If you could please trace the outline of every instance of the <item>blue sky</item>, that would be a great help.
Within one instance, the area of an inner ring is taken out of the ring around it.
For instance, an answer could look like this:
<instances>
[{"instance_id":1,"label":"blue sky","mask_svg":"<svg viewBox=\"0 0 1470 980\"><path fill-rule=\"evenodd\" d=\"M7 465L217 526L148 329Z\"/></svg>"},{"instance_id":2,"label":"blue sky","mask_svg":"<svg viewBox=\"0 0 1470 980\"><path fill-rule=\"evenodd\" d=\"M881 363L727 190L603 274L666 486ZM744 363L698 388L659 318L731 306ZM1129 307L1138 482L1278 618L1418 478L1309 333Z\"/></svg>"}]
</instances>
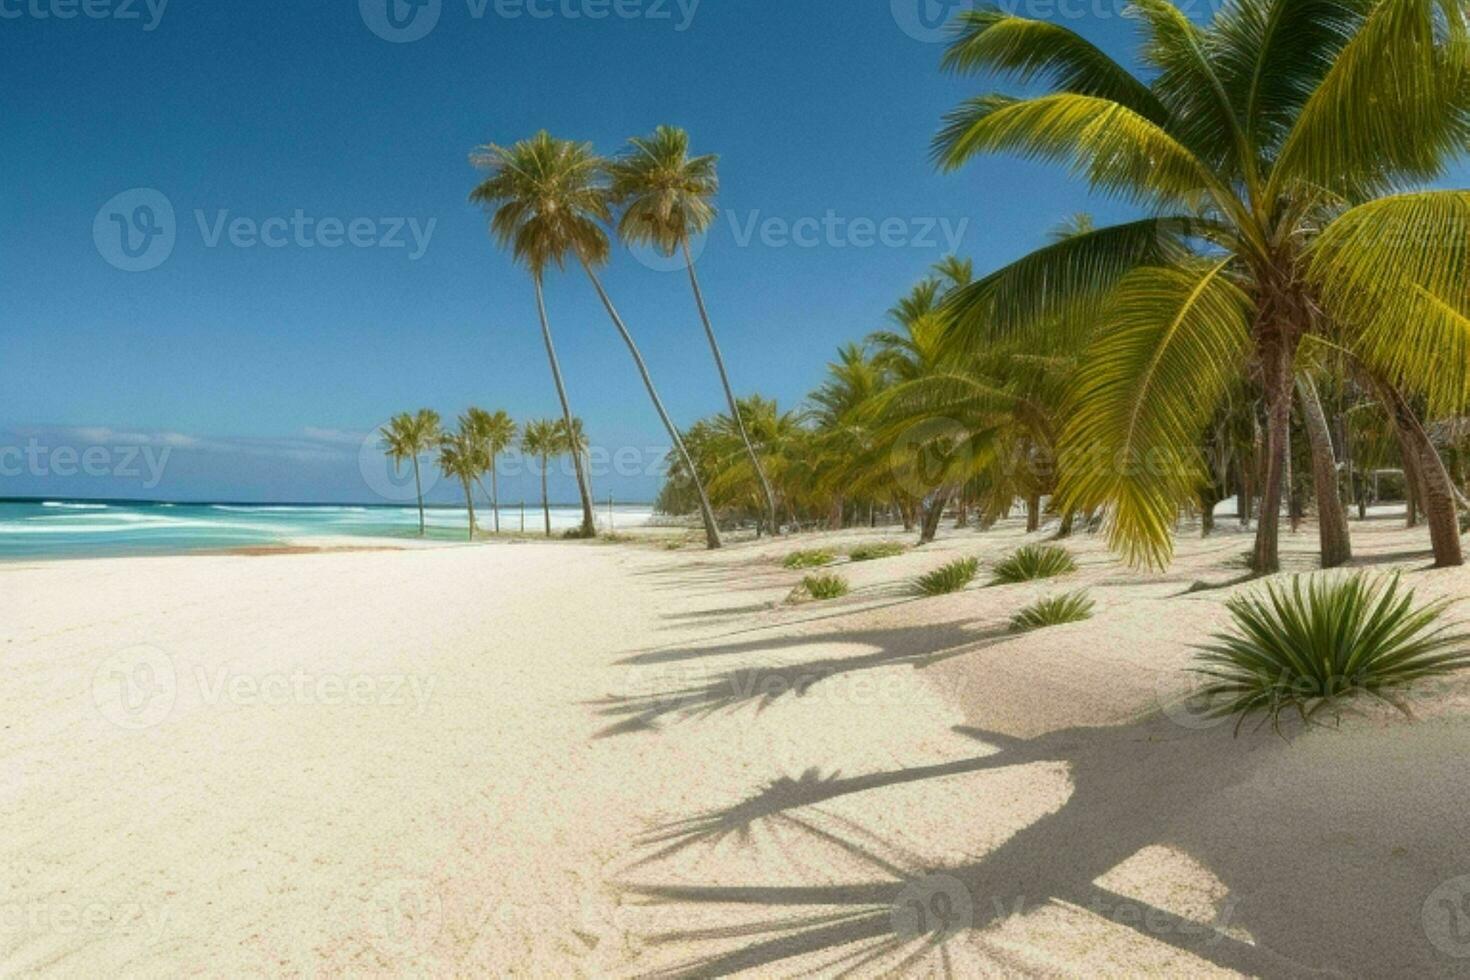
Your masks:
<instances>
[{"instance_id":1,"label":"blue sky","mask_svg":"<svg viewBox=\"0 0 1470 980\"><path fill-rule=\"evenodd\" d=\"M428 405L449 416L472 404L538 417L556 412L528 279L488 238L483 215L465 201L476 176L466 157L478 143L515 141L541 128L615 152L627 137L668 122L689 128L697 150L721 155L723 215L702 253L700 272L739 392L761 391L792 407L817 383L836 345L878 327L885 309L955 241L982 271L1034 247L1060 218L1085 208L1107 221L1127 214L1045 166L987 159L954 176L935 173L926 150L944 112L983 83L940 73L941 46L924 32L915 0L431 0L407 30L427 35L395 44L380 0L210 2L146 0L0 0L0 73L7 95L4 165L9 190L0 203L0 330L8 340L0 366L0 441L9 446L170 446L174 454L156 487L128 475L56 476L54 467L0 466L0 495L134 496L179 499L375 500L357 465L362 435L394 412ZM568 273L548 282L549 306L574 407L600 448L645 451L666 443L627 356L584 279ZM618 252L606 278L680 424L723 407L684 278ZM117 225L160 196L174 212L172 250L156 268L127 273ZM1032 0L1037 16L1073 12L1067 23L1120 54L1131 50L1132 25L1103 4ZM597 496L650 500L659 482L644 466L599 474ZM533 479L511 476L509 493L532 493ZM558 474L552 495L572 499L570 484Z\"/></svg>"}]
</instances>

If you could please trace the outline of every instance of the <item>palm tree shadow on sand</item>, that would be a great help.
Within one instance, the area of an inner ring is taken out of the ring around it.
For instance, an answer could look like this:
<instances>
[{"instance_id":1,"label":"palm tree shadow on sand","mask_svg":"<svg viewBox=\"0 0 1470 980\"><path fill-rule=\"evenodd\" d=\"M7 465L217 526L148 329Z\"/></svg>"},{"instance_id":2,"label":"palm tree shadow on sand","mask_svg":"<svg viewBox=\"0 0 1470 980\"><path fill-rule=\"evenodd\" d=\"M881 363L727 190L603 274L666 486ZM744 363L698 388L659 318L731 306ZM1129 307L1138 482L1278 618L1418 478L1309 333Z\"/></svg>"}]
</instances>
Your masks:
<instances>
[{"instance_id":1,"label":"palm tree shadow on sand","mask_svg":"<svg viewBox=\"0 0 1470 980\"><path fill-rule=\"evenodd\" d=\"M980 952L993 969L1031 973L1057 964L1027 963L1014 942L989 944L984 933L1023 907L1074 906L1221 968L1252 975L1392 974L1409 968L1419 975L1448 974L1453 966L1422 940L1421 910L1435 874L1407 874L1364 853L1344 853L1323 839L1323 828L1340 825L1338 808L1373 802L1371 786L1338 799L1294 793L1290 785L1259 790L1251 781L1294 749L1295 737L1232 738L1229 725L1193 731L1156 716L1124 727L1066 729L1027 740L974 729L955 729L997 750L953 762L854 776L810 771L798 778L777 780L744 801L654 830L640 843L646 852L623 876L635 878L682 850L728 842L748 843L756 828L781 829L842 850L875 873L848 883L811 885L661 884L624 880L627 896L679 921L712 914L731 918L729 926L663 932L645 937L652 950L693 956L657 975L703 976L780 966L823 972L905 972L924 960L928 971L949 973L957 940ZM845 797L903 784L1035 763L1065 763L1074 789L1063 807L1029 824L977 861L937 867L885 845L877 836L823 806ZM1117 866L1151 845L1173 848L1201 863L1230 890L1215 925L1195 922L1095 883ZM1364 843L1391 835L1397 812L1413 802L1397 799L1359 818ZM1452 839L1439 844L1438 869L1453 869L1465 861Z\"/></svg>"},{"instance_id":2,"label":"palm tree shadow on sand","mask_svg":"<svg viewBox=\"0 0 1470 980\"><path fill-rule=\"evenodd\" d=\"M801 698L819 683L844 674L905 665L920 669L1015 638L1005 626L976 630L965 620L923 628L921 641L915 642L915 629L901 628L800 634L775 642L762 638L662 653L656 661L638 659L636 663L676 662L751 653L767 654L783 648L806 648L837 644L873 647L876 652L790 663L760 664L710 672L700 671L685 681L683 672L651 674L645 678L648 689L635 694L612 695L589 703L599 715L617 720L597 734L597 738L656 730L661 720L693 720L744 708L760 712L786 697Z\"/></svg>"}]
</instances>

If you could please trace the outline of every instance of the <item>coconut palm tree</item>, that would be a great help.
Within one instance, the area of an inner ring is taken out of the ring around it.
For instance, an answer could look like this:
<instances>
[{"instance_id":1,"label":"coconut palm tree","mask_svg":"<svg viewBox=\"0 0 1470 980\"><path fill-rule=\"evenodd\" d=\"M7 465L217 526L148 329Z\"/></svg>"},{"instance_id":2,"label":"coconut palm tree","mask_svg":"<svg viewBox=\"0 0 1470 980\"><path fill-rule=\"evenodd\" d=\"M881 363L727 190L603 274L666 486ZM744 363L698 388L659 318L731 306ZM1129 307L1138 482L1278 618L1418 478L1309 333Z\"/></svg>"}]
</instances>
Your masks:
<instances>
[{"instance_id":1,"label":"coconut palm tree","mask_svg":"<svg viewBox=\"0 0 1470 980\"><path fill-rule=\"evenodd\" d=\"M773 535L778 533L779 523L774 492L747 431L712 324L695 268L690 240L706 231L717 215L714 199L720 188L715 155L690 157L688 132L676 127L660 126L649 137L633 138L625 154L609 166L612 200L623 208L617 231L624 244L650 246L666 256L682 254L697 307L729 409L765 498L767 526Z\"/></svg>"},{"instance_id":2,"label":"coconut palm tree","mask_svg":"<svg viewBox=\"0 0 1470 980\"><path fill-rule=\"evenodd\" d=\"M472 485L488 464L482 442L472 428L464 425L463 421L458 431L441 434L437 462L444 475L458 479L465 495L468 514L468 532L470 541L474 540L476 525Z\"/></svg>"},{"instance_id":3,"label":"coconut palm tree","mask_svg":"<svg viewBox=\"0 0 1470 980\"><path fill-rule=\"evenodd\" d=\"M520 448L525 454L539 460L541 475L541 494L546 536L550 537L552 532L549 514L548 475L551 459L564 453L566 444L564 423L557 421L541 419L527 422L522 426Z\"/></svg>"},{"instance_id":4,"label":"coconut palm tree","mask_svg":"<svg viewBox=\"0 0 1470 980\"><path fill-rule=\"evenodd\" d=\"M441 419L438 413L427 408L413 414L404 413L394 417L380 432L382 448L397 467L410 460L413 468L419 516L419 537L426 536L426 520L420 468L420 457L436 448L440 438Z\"/></svg>"},{"instance_id":5,"label":"coconut palm tree","mask_svg":"<svg viewBox=\"0 0 1470 980\"><path fill-rule=\"evenodd\" d=\"M531 273L542 335L565 424L573 418L550 327L544 296L544 275L551 266L563 269L568 255L580 255L583 248L601 238L605 252L605 236L586 212L586 191L567 186L567 178L582 169L573 146L543 133L507 148L491 144L477 149L471 156L472 163L489 174L472 192L469 199L491 211L490 227L493 235ZM596 536L592 492L586 470L579 456L576 460L576 476L583 512L581 534L588 538Z\"/></svg>"},{"instance_id":6,"label":"coconut palm tree","mask_svg":"<svg viewBox=\"0 0 1470 980\"><path fill-rule=\"evenodd\" d=\"M935 142L936 162L952 171L983 153L1009 153L1066 163L1095 189L1148 206L1150 217L1069 236L960 290L950 304L957 342L981 346L1081 316L1098 322L1071 395L1061 442L1060 497L1072 508L1107 507L1110 541L1135 560L1160 566L1172 556L1172 521L1205 478L1197 441L1230 384L1247 372L1265 391L1267 465L1253 566L1261 574L1279 568L1277 542L1298 350L1313 336L1347 348L1391 388L1430 394L1441 408L1467 401L1470 251L1463 247L1470 221L1470 195L1452 190L1384 194L1424 185L1464 148L1470 91L1465 10L1448 0L1231 0L1207 26L1196 25L1166 0L1138 0L1150 81L1141 80L1081 36L1061 26L988 10L966 11L943 63L954 71L1007 75L1041 94L977 96L953 111ZM1452 489L1434 450L1410 411L1404 421L1430 477L1431 533L1438 565L1462 563ZM1318 488L1319 503L1336 497L1335 488Z\"/></svg>"},{"instance_id":7,"label":"coconut palm tree","mask_svg":"<svg viewBox=\"0 0 1470 980\"><path fill-rule=\"evenodd\" d=\"M514 444L517 436L517 426L508 414L502 410L492 413L483 409L471 407L461 421L461 427L471 431L483 452L483 457L491 482L489 497L492 505L494 533L500 533L500 521L498 491L498 457ZM480 483L480 478L477 474L476 483Z\"/></svg>"},{"instance_id":8,"label":"coconut palm tree","mask_svg":"<svg viewBox=\"0 0 1470 980\"><path fill-rule=\"evenodd\" d=\"M691 472L699 494L708 547L715 550L721 546L720 534L700 479L654 385L641 352L607 292L596 270L609 261L610 242L601 224L611 221L610 193L604 179L607 163L587 144L555 139L544 131L508 150L491 146L476 155L497 173L473 192L472 199L484 202L514 199L512 214L522 217L505 219L509 239L518 240L522 237L517 230L529 209L560 230L555 239L538 246L545 250L544 262L555 262L560 268L570 256L582 267L632 358L650 399L674 447ZM519 162L514 187L506 187L509 165L503 161L511 158ZM563 417L570 428L572 416L569 411ZM588 497L586 520L592 522ZM504 207L495 216L499 220Z\"/></svg>"}]
</instances>

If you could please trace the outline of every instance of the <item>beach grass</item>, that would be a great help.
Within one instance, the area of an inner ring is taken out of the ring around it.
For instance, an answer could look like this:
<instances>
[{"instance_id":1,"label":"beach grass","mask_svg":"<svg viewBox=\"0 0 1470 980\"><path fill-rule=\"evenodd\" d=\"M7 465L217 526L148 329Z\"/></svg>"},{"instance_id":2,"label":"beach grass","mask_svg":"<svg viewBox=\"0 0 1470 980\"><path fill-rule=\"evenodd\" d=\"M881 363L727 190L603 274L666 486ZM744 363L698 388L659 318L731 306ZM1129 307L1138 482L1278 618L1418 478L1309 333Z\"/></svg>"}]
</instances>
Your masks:
<instances>
[{"instance_id":1,"label":"beach grass","mask_svg":"<svg viewBox=\"0 0 1470 980\"><path fill-rule=\"evenodd\" d=\"M1046 597L1021 610L1010 618L1010 631L1014 633L1025 633L1060 625L1085 621L1091 618L1095 605L1087 592L1081 591Z\"/></svg>"},{"instance_id":2,"label":"beach grass","mask_svg":"<svg viewBox=\"0 0 1470 980\"><path fill-rule=\"evenodd\" d=\"M836 560L836 556L829 550L800 550L787 554L782 561L783 567L793 570L805 569L822 567L830 564Z\"/></svg>"},{"instance_id":3,"label":"beach grass","mask_svg":"<svg viewBox=\"0 0 1470 980\"><path fill-rule=\"evenodd\" d=\"M1074 559L1066 549L1053 545L1030 545L1020 549L997 564L993 570L992 581L993 585L1012 584L1055 577L1075 572L1077 567Z\"/></svg>"},{"instance_id":4,"label":"beach grass","mask_svg":"<svg viewBox=\"0 0 1470 980\"><path fill-rule=\"evenodd\" d=\"M914 591L917 595L932 597L953 593L962 590L974 580L979 570L979 561L975 558L960 558L919 577L914 583Z\"/></svg>"}]
</instances>

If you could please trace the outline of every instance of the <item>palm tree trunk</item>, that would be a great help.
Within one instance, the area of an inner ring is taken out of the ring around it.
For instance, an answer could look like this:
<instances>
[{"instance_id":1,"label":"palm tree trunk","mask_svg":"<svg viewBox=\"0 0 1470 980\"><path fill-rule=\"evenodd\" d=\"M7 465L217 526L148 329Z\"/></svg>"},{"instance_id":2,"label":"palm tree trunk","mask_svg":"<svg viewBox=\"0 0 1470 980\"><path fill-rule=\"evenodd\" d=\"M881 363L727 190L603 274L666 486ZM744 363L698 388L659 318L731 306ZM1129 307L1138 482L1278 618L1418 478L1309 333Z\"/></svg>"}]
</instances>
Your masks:
<instances>
[{"instance_id":1,"label":"palm tree trunk","mask_svg":"<svg viewBox=\"0 0 1470 980\"><path fill-rule=\"evenodd\" d=\"M1322 568L1339 567L1351 560L1352 554L1347 517L1338 485L1336 459L1326 416L1323 410L1315 383L1310 376L1304 374L1297 378L1298 395L1311 452L1315 492L1317 499Z\"/></svg>"},{"instance_id":2,"label":"palm tree trunk","mask_svg":"<svg viewBox=\"0 0 1470 980\"><path fill-rule=\"evenodd\" d=\"M1422 496L1422 503L1429 526L1436 567L1457 567L1464 564L1459 531L1457 508L1453 486L1442 460L1412 408L1399 390L1388 383L1381 383L1381 388L1398 431L1416 470Z\"/></svg>"},{"instance_id":3,"label":"palm tree trunk","mask_svg":"<svg viewBox=\"0 0 1470 980\"><path fill-rule=\"evenodd\" d=\"M1026 504L1027 508L1027 522L1026 529L1029 534L1040 530L1041 520L1041 500L1039 494L1032 493L1028 496Z\"/></svg>"},{"instance_id":4,"label":"palm tree trunk","mask_svg":"<svg viewBox=\"0 0 1470 980\"><path fill-rule=\"evenodd\" d=\"M764 494L767 508L766 518L771 534L777 537L779 525L774 493L749 436L738 406L728 375L721 351L716 338L697 276L694 261L686 238L681 243L694 296L731 414Z\"/></svg>"},{"instance_id":5,"label":"palm tree trunk","mask_svg":"<svg viewBox=\"0 0 1470 980\"><path fill-rule=\"evenodd\" d=\"M494 461L492 458L491 475L492 503L494 518L494 529L497 536L500 532L500 512L498 496L498 476Z\"/></svg>"},{"instance_id":6,"label":"palm tree trunk","mask_svg":"<svg viewBox=\"0 0 1470 980\"><path fill-rule=\"evenodd\" d=\"M1251 569L1260 576L1280 572L1279 543L1279 529L1286 470L1288 463L1290 417L1295 341L1288 339L1278 327L1261 345L1261 359L1266 400L1267 421L1265 475L1261 489L1260 513Z\"/></svg>"},{"instance_id":7,"label":"palm tree trunk","mask_svg":"<svg viewBox=\"0 0 1470 980\"><path fill-rule=\"evenodd\" d=\"M945 509L952 494L951 490L945 486L937 489L931 502L924 515L919 544L924 545L934 541Z\"/></svg>"},{"instance_id":8,"label":"palm tree trunk","mask_svg":"<svg viewBox=\"0 0 1470 980\"><path fill-rule=\"evenodd\" d=\"M419 537L426 537L426 528L424 504L420 473L420 465L417 455L414 455L413 461L416 491L418 506L420 526Z\"/></svg>"},{"instance_id":9,"label":"palm tree trunk","mask_svg":"<svg viewBox=\"0 0 1470 980\"><path fill-rule=\"evenodd\" d=\"M545 536L549 538L552 536L549 512L548 490L547 485L549 465L549 458L543 456L541 470L541 486L544 522Z\"/></svg>"},{"instance_id":10,"label":"palm tree trunk","mask_svg":"<svg viewBox=\"0 0 1470 980\"><path fill-rule=\"evenodd\" d=\"M544 298L543 284L539 274L533 274L537 306L545 345L563 415L567 433L574 432L574 418L571 411L551 334ZM593 538L596 534L592 497L589 480L579 456L574 454L577 481L583 510L582 537Z\"/></svg>"},{"instance_id":11,"label":"palm tree trunk","mask_svg":"<svg viewBox=\"0 0 1470 980\"><path fill-rule=\"evenodd\" d=\"M719 549L722 544L717 524L700 476L677 428L668 415L653 383L639 349L591 265L583 258L581 262L601 301L629 350L655 408L688 472L697 495L706 532L707 548L711 550Z\"/></svg>"},{"instance_id":12,"label":"palm tree trunk","mask_svg":"<svg viewBox=\"0 0 1470 980\"><path fill-rule=\"evenodd\" d=\"M468 534L470 542L474 542L475 520L475 512L471 486L469 479L462 479L462 483L467 502L468 514L468 524L469 530Z\"/></svg>"}]
</instances>

